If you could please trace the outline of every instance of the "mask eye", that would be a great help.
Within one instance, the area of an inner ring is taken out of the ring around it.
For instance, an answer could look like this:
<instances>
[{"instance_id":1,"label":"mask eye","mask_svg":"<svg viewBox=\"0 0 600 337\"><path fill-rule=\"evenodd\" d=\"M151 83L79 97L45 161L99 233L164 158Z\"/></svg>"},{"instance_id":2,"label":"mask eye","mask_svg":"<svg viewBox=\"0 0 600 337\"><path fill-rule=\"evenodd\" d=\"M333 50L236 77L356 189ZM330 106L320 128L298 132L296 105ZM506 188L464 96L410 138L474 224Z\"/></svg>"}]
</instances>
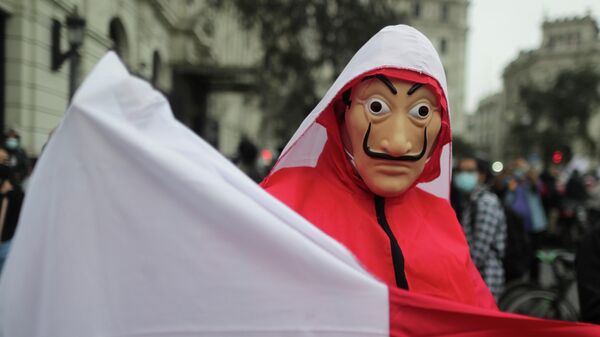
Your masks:
<instances>
[{"instance_id":1,"label":"mask eye","mask_svg":"<svg viewBox=\"0 0 600 337\"><path fill-rule=\"evenodd\" d=\"M377 116L390 112L390 108L388 106L382 99L376 98L369 98L365 103L365 109L371 114Z\"/></svg>"},{"instance_id":2,"label":"mask eye","mask_svg":"<svg viewBox=\"0 0 600 337\"><path fill-rule=\"evenodd\" d=\"M430 106L428 104L424 103L420 103L413 107L409 110L409 114L414 117L418 119L425 119L430 116L432 110Z\"/></svg>"}]
</instances>

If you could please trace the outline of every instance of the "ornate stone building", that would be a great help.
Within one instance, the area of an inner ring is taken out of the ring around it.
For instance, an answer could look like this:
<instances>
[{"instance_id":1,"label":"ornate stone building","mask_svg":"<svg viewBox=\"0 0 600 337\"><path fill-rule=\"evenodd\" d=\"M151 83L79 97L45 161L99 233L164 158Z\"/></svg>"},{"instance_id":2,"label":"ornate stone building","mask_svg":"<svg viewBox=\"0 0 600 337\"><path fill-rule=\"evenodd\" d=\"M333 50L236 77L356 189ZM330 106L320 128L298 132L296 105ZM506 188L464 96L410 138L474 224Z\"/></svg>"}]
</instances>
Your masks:
<instances>
[{"instance_id":1,"label":"ornate stone building","mask_svg":"<svg viewBox=\"0 0 600 337\"><path fill-rule=\"evenodd\" d=\"M67 34L64 22L77 6L77 14L86 20L84 43L80 49L81 65L78 72L73 74L75 82L79 81L108 49L117 50L131 71L152 81L161 91L168 92L171 88L169 62L172 52L171 46L165 43L174 30L161 8L160 1L130 1L42 0L34 1L0 0L1 20L0 78L1 82L0 119L3 129L13 128L20 132L23 144L28 153L36 156L48 137L48 133L60 122L69 101L69 82L71 75L68 59L57 71L52 69L53 34L54 26L62 27L58 33L62 38L60 52L68 50ZM191 46L195 39L189 38Z\"/></svg>"},{"instance_id":2,"label":"ornate stone building","mask_svg":"<svg viewBox=\"0 0 600 337\"><path fill-rule=\"evenodd\" d=\"M46 141L50 131L58 125L69 103L69 81L73 78L77 85L106 51L112 49L118 53L131 72L148 80L171 100L177 116L192 129L208 136L209 140L223 149L226 154L233 154L239 134L243 132L255 137L260 123L260 111L246 93L253 87L251 66L259 58L260 50L252 41L252 37L237 25L231 10L224 8L217 21L205 1L193 0L182 1L152 0L144 1L110 0L97 1L87 0L0 0L0 129L15 128L21 135L23 146L30 155L37 156ZM68 59L57 71L52 68L53 34L54 26L61 26L59 33L61 37L60 52L69 50L65 20L74 13L76 7L78 16L85 20L84 41L78 52L81 56L79 69L71 72ZM232 111L244 111L244 118L235 115Z\"/></svg>"},{"instance_id":3,"label":"ornate stone building","mask_svg":"<svg viewBox=\"0 0 600 337\"><path fill-rule=\"evenodd\" d=\"M542 26L543 37L539 48L523 52L503 70L503 92L493 96L492 101L497 102L492 104L489 98L482 101L477 112L472 118L471 125L478 125L485 124L482 120L487 119L492 105L498 106L492 109L501 115L492 118L497 122L495 129L500 129L501 135L492 137L498 144L486 143L486 134L498 131L485 128L474 129L475 134L474 144L484 149L502 149L498 152L492 151L494 159L512 159L516 154L516 150L508 146L509 129L508 125L512 123L520 123L528 126L536 116L528 115L521 101L520 94L521 88L531 85L535 85L542 88L551 85L558 74L567 69L572 69L580 67L588 67L600 70L600 41L598 37L598 28L595 19L588 14L582 17L567 18L549 21L545 21ZM590 123L589 130L597 130L600 125L600 115L596 114ZM574 142L573 146L575 153L586 154L581 144ZM589 132L599 140L600 135L596 132Z\"/></svg>"}]
</instances>

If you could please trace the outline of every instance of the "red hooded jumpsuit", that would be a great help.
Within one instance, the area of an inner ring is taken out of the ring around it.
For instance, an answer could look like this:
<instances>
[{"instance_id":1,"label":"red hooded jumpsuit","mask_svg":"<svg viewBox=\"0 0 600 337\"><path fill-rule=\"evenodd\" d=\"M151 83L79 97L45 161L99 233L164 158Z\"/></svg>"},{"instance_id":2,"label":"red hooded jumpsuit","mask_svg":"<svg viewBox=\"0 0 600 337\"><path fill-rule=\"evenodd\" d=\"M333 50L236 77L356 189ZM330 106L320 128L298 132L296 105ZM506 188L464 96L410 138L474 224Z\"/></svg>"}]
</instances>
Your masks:
<instances>
[{"instance_id":1,"label":"red hooded jumpsuit","mask_svg":"<svg viewBox=\"0 0 600 337\"><path fill-rule=\"evenodd\" d=\"M345 245L363 264L366 269L390 287L397 286L408 290L487 308L496 308L495 302L470 258L469 249L461 227L448 201L421 190L416 183L429 181L439 175L441 147L450 141L450 130L446 99L437 81L428 76L411 71L387 68L364 73L345 85L316 121L326 129L327 140L315 166L282 168L269 175L261 184L265 189L329 235ZM425 84L436 93L443 108L441 129L432 155L418 181L399 197L383 198L374 195L354 172L352 167L344 152L338 123L333 110L334 103L342 98L340 94L366 76L378 73L390 77Z\"/></svg>"}]
</instances>

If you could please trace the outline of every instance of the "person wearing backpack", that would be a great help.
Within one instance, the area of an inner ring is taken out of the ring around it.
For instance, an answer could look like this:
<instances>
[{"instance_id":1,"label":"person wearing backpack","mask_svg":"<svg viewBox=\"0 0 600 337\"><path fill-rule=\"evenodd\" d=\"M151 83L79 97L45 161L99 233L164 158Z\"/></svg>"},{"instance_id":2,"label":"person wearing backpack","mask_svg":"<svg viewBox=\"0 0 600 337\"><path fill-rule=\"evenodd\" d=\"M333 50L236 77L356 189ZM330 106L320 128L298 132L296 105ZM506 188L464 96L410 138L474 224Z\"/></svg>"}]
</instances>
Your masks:
<instances>
[{"instance_id":1,"label":"person wearing backpack","mask_svg":"<svg viewBox=\"0 0 600 337\"><path fill-rule=\"evenodd\" d=\"M473 157L465 157L459 160L453 182L453 206L457 212L457 216L464 230L470 249L472 259L495 298L500 296L504 287L505 278L502 260L505 253L507 232L507 228L504 210L499 198L486 187L485 183L487 176L486 163Z\"/></svg>"}]
</instances>

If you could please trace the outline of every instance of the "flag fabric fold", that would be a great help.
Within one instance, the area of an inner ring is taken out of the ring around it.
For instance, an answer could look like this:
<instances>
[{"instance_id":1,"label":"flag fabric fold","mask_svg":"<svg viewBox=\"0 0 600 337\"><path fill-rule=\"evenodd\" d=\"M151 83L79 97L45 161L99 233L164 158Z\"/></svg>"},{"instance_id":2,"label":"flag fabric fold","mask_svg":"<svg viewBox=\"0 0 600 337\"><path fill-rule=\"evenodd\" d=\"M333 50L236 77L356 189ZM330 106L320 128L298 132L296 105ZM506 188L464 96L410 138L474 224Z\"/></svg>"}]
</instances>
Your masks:
<instances>
[{"instance_id":1,"label":"flag fabric fold","mask_svg":"<svg viewBox=\"0 0 600 337\"><path fill-rule=\"evenodd\" d=\"M1 280L0 305L2 336L209 336L321 335L334 336L362 335L387 337L389 329L387 288L372 278L343 247L266 193L207 144L175 120L164 97L144 82L129 75L113 53L103 58L78 92L65 118L48 144L33 175L18 231Z\"/></svg>"}]
</instances>

